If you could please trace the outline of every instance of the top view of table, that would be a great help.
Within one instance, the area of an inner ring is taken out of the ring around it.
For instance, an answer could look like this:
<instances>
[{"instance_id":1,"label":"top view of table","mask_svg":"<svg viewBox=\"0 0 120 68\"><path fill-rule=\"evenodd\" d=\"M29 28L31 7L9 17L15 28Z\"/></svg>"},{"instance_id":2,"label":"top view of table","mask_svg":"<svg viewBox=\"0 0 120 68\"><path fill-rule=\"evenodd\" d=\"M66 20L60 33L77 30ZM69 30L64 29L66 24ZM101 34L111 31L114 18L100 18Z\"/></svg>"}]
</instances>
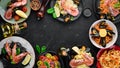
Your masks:
<instances>
[{"instance_id":1,"label":"top view of table","mask_svg":"<svg viewBox=\"0 0 120 68\"><path fill-rule=\"evenodd\" d=\"M45 12L45 15L43 19L39 20L37 20L37 15L36 11L31 10L31 12L29 16L25 21L28 25L27 29L23 30L19 35L16 36L19 36L25 39L30 42L30 43L35 50L35 45L37 45L37 44L41 46L44 45L47 47L47 51L59 51L57 50L61 47L71 48L74 44L83 45L85 45L92 49L92 51L93 49L96 55L99 49L94 46L90 41L89 36L89 29L92 24L97 20L99 19L97 18L95 12L94 14L93 8L94 0L85 0L87 1L82 1L85 3L83 7L82 6L83 12L85 8L89 8L91 10L92 14L90 17L85 17L82 12L81 16L78 19L72 22L68 23L64 23L57 20L51 17L53 16L50 15L46 13L48 12ZM115 25L116 25L118 32L118 38L115 44L120 45L120 40L119 42L120 38L119 35L120 23L116 23ZM0 18L0 25L4 23L6 23L2 18L1 16ZM50 1L49 4L48 4L46 9L50 8ZM0 34L0 40L4 39ZM36 53L36 57L39 55L35 52ZM35 64L34 68L37 68ZM3 33L1 32L0 32L1 35ZM96 66L93 67L96 68Z\"/></svg>"}]
</instances>

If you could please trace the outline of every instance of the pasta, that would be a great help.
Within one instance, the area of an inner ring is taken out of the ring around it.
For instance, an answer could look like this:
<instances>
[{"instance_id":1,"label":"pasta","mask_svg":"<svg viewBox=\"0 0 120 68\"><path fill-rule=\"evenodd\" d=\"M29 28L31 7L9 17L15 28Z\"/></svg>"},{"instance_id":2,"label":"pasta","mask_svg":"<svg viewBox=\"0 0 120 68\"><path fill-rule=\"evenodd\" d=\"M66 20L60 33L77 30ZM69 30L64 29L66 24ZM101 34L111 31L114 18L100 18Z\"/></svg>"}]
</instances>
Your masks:
<instances>
[{"instance_id":1,"label":"pasta","mask_svg":"<svg viewBox=\"0 0 120 68\"><path fill-rule=\"evenodd\" d=\"M118 50L113 49L111 50L105 50L101 56L100 57L98 61L99 61L102 68L120 68L120 51Z\"/></svg>"},{"instance_id":2,"label":"pasta","mask_svg":"<svg viewBox=\"0 0 120 68\"><path fill-rule=\"evenodd\" d=\"M100 4L99 9L100 9L101 17L104 17L102 15L106 14L106 15L110 16L109 15L114 17L118 15L120 12L120 5L119 0L100 0Z\"/></svg>"}]
</instances>

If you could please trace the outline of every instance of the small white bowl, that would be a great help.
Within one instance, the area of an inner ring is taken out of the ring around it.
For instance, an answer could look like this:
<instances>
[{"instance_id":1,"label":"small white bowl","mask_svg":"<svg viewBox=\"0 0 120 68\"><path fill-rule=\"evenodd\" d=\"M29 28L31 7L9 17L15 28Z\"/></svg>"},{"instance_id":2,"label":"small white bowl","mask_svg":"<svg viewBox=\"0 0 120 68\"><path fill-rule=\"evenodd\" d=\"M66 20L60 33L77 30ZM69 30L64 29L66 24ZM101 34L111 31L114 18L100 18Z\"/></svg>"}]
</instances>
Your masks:
<instances>
[{"instance_id":1,"label":"small white bowl","mask_svg":"<svg viewBox=\"0 0 120 68\"><path fill-rule=\"evenodd\" d=\"M110 21L105 19L101 19L96 21L91 25L91 26L89 30L89 36L90 40L94 46L96 46L98 48L103 49L111 47L116 41L118 37L118 32L116 26ZM106 21L107 24L111 27L112 27L113 31L115 34L115 36L114 34L112 39L108 44L107 42L106 47L104 47L98 44L93 40L91 34L90 36L91 32L92 27L93 27L100 22L102 21Z\"/></svg>"}]
</instances>

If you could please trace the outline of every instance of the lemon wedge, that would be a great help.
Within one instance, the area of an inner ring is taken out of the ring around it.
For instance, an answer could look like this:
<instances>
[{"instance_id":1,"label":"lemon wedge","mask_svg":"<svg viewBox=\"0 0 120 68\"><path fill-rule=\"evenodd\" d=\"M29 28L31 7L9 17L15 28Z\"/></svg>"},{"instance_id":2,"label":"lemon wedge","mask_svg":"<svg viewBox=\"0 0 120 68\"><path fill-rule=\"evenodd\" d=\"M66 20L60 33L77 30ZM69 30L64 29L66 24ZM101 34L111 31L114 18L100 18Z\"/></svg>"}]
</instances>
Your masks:
<instances>
[{"instance_id":1,"label":"lemon wedge","mask_svg":"<svg viewBox=\"0 0 120 68\"><path fill-rule=\"evenodd\" d=\"M80 50L77 46L73 46L75 47L72 47L72 50L76 52L78 54L80 54Z\"/></svg>"},{"instance_id":2,"label":"lemon wedge","mask_svg":"<svg viewBox=\"0 0 120 68\"><path fill-rule=\"evenodd\" d=\"M23 61L22 63L23 65L27 65L30 61L31 60L31 56L32 55L28 54L27 55Z\"/></svg>"},{"instance_id":3,"label":"lemon wedge","mask_svg":"<svg viewBox=\"0 0 120 68\"><path fill-rule=\"evenodd\" d=\"M60 17L60 11L59 4L55 4L54 8L56 16L59 17Z\"/></svg>"},{"instance_id":4,"label":"lemon wedge","mask_svg":"<svg viewBox=\"0 0 120 68\"><path fill-rule=\"evenodd\" d=\"M28 17L24 12L20 10L16 10L15 13L21 17L23 18L27 18Z\"/></svg>"}]
</instances>

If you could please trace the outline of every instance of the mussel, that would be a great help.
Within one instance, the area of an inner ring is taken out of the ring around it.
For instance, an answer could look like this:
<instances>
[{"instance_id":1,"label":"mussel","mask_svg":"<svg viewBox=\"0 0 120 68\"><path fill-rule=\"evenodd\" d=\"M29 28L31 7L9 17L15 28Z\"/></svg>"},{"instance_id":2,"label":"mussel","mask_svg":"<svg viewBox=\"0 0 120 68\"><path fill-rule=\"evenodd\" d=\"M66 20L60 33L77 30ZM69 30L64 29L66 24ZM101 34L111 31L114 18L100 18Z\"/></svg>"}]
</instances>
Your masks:
<instances>
[{"instance_id":1,"label":"mussel","mask_svg":"<svg viewBox=\"0 0 120 68\"><path fill-rule=\"evenodd\" d=\"M105 37L101 37L100 41L100 45L103 45L101 46L106 47L106 42Z\"/></svg>"},{"instance_id":2,"label":"mussel","mask_svg":"<svg viewBox=\"0 0 120 68\"><path fill-rule=\"evenodd\" d=\"M111 36L116 34L111 30L107 30L107 34L109 37L113 37Z\"/></svg>"},{"instance_id":3,"label":"mussel","mask_svg":"<svg viewBox=\"0 0 120 68\"><path fill-rule=\"evenodd\" d=\"M100 21L99 28L101 29L105 29L107 26L105 22L106 21L102 21L101 23Z\"/></svg>"},{"instance_id":4,"label":"mussel","mask_svg":"<svg viewBox=\"0 0 120 68\"><path fill-rule=\"evenodd\" d=\"M93 37L99 37L99 31L97 29L93 28L91 30L92 34L90 35Z\"/></svg>"}]
</instances>

